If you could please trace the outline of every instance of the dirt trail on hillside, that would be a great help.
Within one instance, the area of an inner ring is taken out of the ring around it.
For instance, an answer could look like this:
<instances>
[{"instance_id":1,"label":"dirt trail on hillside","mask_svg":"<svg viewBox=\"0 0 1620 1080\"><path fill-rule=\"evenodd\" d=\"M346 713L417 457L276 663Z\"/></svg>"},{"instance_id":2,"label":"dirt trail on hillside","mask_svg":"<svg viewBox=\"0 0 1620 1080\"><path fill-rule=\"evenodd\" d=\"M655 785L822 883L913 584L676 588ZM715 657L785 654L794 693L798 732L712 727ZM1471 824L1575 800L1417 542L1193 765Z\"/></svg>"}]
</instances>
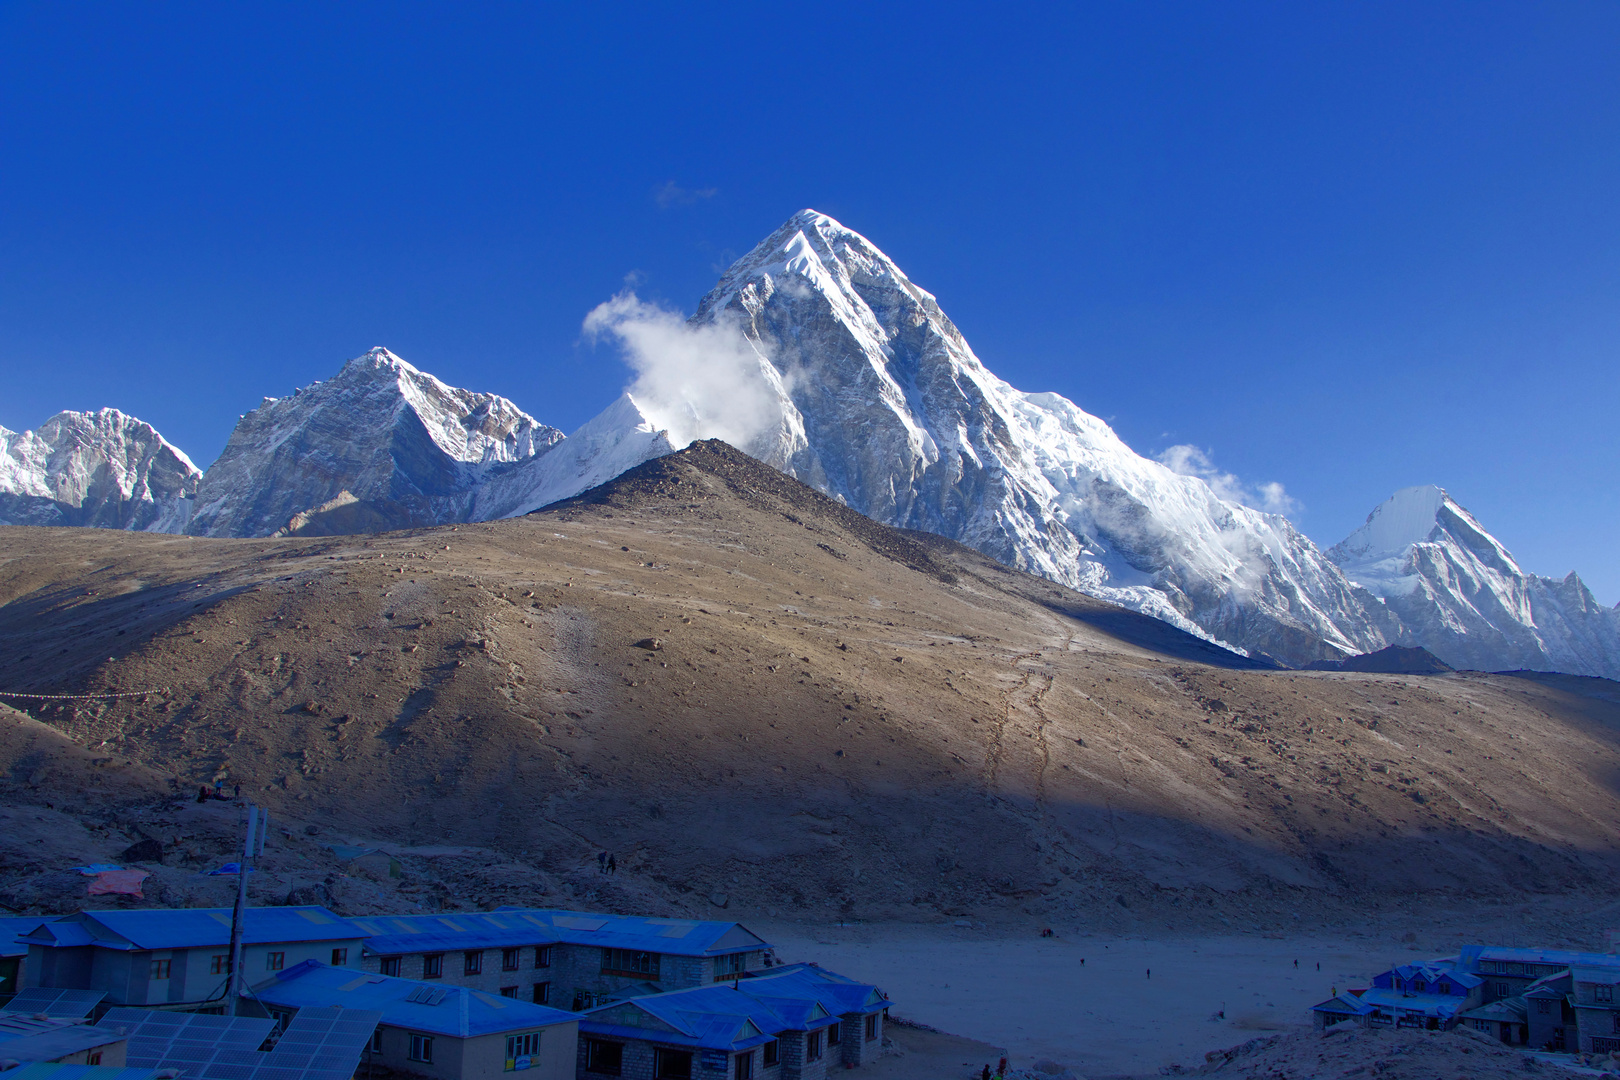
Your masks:
<instances>
[{"instance_id":1,"label":"dirt trail on hillside","mask_svg":"<svg viewBox=\"0 0 1620 1080\"><path fill-rule=\"evenodd\" d=\"M1088 918L1105 930L1163 918L1212 927L1236 913L1347 912L1434 890L1495 896L1613 886L1620 827L1620 700L1569 682L1464 673L1435 677L1268 671L1157 622L1010 570L946 540L884 528L719 444L699 444L564 505L520 520L401 533L314 539L212 540L67 529L0 529L0 689L41 693L148 692L143 698L57 703L10 699L65 740L141 771L151 807L220 778L321 837L395 846L469 845L483 854L439 861L411 903L512 900L773 912L789 918ZM7 805L73 802L80 811L139 802L130 792L75 790L9 743ZM354 904L388 903L399 881L390 877ZM616 878L595 873L599 850L618 854Z\"/></svg>"}]
</instances>

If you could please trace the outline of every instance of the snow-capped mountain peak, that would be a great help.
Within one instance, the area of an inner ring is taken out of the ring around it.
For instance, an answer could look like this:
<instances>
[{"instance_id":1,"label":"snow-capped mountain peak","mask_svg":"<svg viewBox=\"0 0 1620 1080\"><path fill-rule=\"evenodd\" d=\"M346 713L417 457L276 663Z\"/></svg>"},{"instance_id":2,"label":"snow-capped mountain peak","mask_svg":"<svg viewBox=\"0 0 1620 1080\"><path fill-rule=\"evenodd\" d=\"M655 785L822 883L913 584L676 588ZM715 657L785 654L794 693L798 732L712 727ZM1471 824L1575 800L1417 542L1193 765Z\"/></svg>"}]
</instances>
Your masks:
<instances>
[{"instance_id":1,"label":"snow-capped mountain peak","mask_svg":"<svg viewBox=\"0 0 1620 1080\"><path fill-rule=\"evenodd\" d=\"M201 473L185 454L162 437L151 425L115 409L105 408L92 412L64 411L50 418L36 430L17 433L0 427L0 524L92 526L151 531L179 531L188 520Z\"/></svg>"},{"instance_id":2,"label":"snow-capped mountain peak","mask_svg":"<svg viewBox=\"0 0 1620 1080\"><path fill-rule=\"evenodd\" d=\"M1439 486L1404 488L1373 510L1364 525L1327 553L1349 578L1378 596L1401 621L1400 645L1420 645L1454 667L1480 669L1527 668L1620 678L1620 612L1600 606L1574 573L1561 580L1526 573L1506 547Z\"/></svg>"},{"instance_id":3,"label":"snow-capped mountain peak","mask_svg":"<svg viewBox=\"0 0 1620 1080\"><path fill-rule=\"evenodd\" d=\"M742 447L882 522L948 535L1004 561L1244 649L1299 662L1382 647L1384 615L1284 519L1222 501L1203 480L1178 474L1131 451L1106 424L1057 394L1024 394L990 373L937 303L868 240L825 215L809 210L796 214L729 269L692 317L694 325L733 323L768 360L785 395L781 413L803 424L800 445L776 461L756 445ZM759 442L792 443L785 433L767 431Z\"/></svg>"},{"instance_id":4,"label":"snow-capped mountain peak","mask_svg":"<svg viewBox=\"0 0 1620 1080\"><path fill-rule=\"evenodd\" d=\"M299 389L291 397L267 399L239 422L219 459L210 467L198 491L197 512L187 531L202 535L263 536L282 531L300 514L303 531L321 531L322 517L311 512L340 500L347 521L363 520L378 528L404 528L466 519L475 490L496 474L543 453L563 437L561 432L540 423L503 397L453 388L380 347L346 363L334 378Z\"/></svg>"}]
</instances>

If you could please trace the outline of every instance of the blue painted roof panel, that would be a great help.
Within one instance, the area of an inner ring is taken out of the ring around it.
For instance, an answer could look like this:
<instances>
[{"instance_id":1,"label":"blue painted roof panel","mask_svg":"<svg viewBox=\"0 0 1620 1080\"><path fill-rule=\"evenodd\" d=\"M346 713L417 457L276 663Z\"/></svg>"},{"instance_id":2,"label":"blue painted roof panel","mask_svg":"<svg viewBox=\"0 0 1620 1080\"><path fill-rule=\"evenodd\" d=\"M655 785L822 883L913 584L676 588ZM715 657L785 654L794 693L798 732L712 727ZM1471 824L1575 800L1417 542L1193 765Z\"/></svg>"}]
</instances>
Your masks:
<instances>
[{"instance_id":1,"label":"blue painted roof panel","mask_svg":"<svg viewBox=\"0 0 1620 1080\"><path fill-rule=\"evenodd\" d=\"M127 1068L81 1065L70 1065L47 1062L35 1062L24 1064L6 1072L7 1080L153 1080L159 1070L151 1068Z\"/></svg>"},{"instance_id":2,"label":"blue painted roof panel","mask_svg":"<svg viewBox=\"0 0 1620 1080\"><path fill-rule=\"evenodd\" d=\"M129 951L220 946L229 944L232 918L231 909L135 909L86 911L54 921L45 922L27 937L30 941L55 946L90 944ZM320 906L249 908L244 912L243 941L248 944L361 939L365 935L343 918Z\"/></svg>"},{"instance_id":3,"label":"blue painted roof panel","mask_svg":"<svg viewBox=\"0 0 1620 1080\"><path fill-rule=\"evenodd\" d=\"M334 968L315 961L305 961L252 987L253 994L265 1004L296 1008L331 1006L380 1010L385 1025L463 1038L471 1036L539 1028L576 1021L577 1014L466 988L363 973L347 968Z\"/></svg>"}]
</instances>

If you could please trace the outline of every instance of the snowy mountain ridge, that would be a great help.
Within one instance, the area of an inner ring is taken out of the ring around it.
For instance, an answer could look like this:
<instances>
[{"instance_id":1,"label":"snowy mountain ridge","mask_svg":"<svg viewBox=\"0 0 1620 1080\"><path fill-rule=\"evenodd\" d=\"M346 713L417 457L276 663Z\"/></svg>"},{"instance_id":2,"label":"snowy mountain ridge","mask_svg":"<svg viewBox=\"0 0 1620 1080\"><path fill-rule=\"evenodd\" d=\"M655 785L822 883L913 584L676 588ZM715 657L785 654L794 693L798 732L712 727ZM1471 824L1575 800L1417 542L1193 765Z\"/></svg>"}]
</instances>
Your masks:
<instances>
[{"instance_id":1,"label":"snowy mountain ridge","mask_svg":"<svg viewBox=\"0 0 1620 1080\"><path fill-rule=\"evenodd\" d=\"M388 530L467 520L476 492L494 476L548 451L563 433L540 423L503 397L453 388L380 347L347 362L335 378L314 384L284 398L269 398L239 421L218 460L207 471L197 491L197 508L186 532L210 536L265 536L286 531L300 514L300 534Z\"/></svg>"},{"instance_id":2,"label":"snowy mountain ridge","mask_svg":"<svg viewBox=\"0 0 1620 1080\"><path fill-rule=\"evenodd\" d=\"M61 411L35 430L16 433L0 427L0 523L13 524L102 527L141 531L180 532L190 518L193 497L202 473L181 450L166 441L152 426L114 409L106 408L91 412Z\"/></svg>"},{"instance_id":3,"label":"snowy mountain ridge","mask_svg":"<svg viewBox=\"0 0 1620 1080\"><path fill-rule=\"evenodd\" d=\"M796 442L786 430L769 429L746 450L886 524L941 533L1007 563L1154 616L1234 647L1296 663L1382 648L1392 627L1376 601L1353 585L1285 518L1224 501L1205 482L1133 453L1106 424L1055 393L1023 393L989 373L936 302L869 241L823 214L804 210L734 265L698 307L694 323L734 320L778 376L780 416L806 434Z\"/></svg>"},{"instance_id":4,"label":"snowy mountain ridge","mask_svg":"<svg viewBox=\"0 0 1620 1080\"><path fill-rule=\"evenodd\" d=\"M1435 485L1403 489L1372 511L1364 525L1327 553L1348 576L1381 598L1402 624L1399 645L1420 645L1455 668L1521 668L1620 678L1620 610L1600 606L1574 572L1561 580L1525 572L1507 549L1445 491Z\"/></svg>"},{"instance_id":5,"label":"snowy mountain ridge","mask_svg":"<svg viewBox=\"0 0 1620 1080\"><path fill-rule=\"evenodd\" d=\"M1620 610L1602 607L1573 573L1562 581L1526 573L1482 525L1438 487L1405 489L1374 510L1363 527L1325 553L1283 517L1224 498L1210 483L1134 453L1105 422L1058 394L1022 392L989 372L936 302L866 238L809 209L796 215L726 271L689 320L621 296L593 311L585 327L644 338L631 389L567 438L499 396L453 388L380 347L349 361L334 378L265 402L241 418L220 458L203 474L150 427L115 411L59 414L33 433L0 432L0 524L86 524L213 536L307 535L378 531L521 515L583 491L694 440L722 434L752 455L886 524L947 535L1006 563L1159 618L1227 646L1297 666L1393 646L1423 647L1458 668L1535 668L1620 678Z\"/></svg>"}]
</instances>

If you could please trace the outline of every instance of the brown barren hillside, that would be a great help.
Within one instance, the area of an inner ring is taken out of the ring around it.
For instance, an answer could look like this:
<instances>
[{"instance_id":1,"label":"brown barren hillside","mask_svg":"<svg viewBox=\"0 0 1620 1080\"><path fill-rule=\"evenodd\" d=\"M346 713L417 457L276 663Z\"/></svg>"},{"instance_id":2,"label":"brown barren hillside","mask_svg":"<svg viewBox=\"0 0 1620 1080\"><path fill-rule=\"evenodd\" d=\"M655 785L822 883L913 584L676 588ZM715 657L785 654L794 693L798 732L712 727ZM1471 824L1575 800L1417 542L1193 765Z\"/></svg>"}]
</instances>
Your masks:
<instances>
[{"instance_id":1,"label":"brown barren hillside","mask_svg":"<svg viewBox=\"0 0 1620 1080\"><path fill-rule=\"evenodd\" d=\"M480 881L477 898L711 909L719 903L792 917L931 918L1022 913L1116 921L1155 911L1194 924L1249 905L1280 912L1446 889L1470 896L1613 886L1620 842L1620 703L1612 683L1462 673L1418 676L1268 670L1148 619L1002 567L946 540L881 527L720 443L701 443L526 519L371 536L221 541L76 529L0 529L0 689L40 693L151 691L144 697L64 704L10 700L70 739L183 793L223 776L287 821L429 857L448 844L476 848L445 880ZM131 796L82 784L70 792L9 745L7 800L94 808ZM613 850L622 871L611 881L595 874L595 852ZM453 883L414 902L455 903Z\"/></svg>"}]
</instances>

